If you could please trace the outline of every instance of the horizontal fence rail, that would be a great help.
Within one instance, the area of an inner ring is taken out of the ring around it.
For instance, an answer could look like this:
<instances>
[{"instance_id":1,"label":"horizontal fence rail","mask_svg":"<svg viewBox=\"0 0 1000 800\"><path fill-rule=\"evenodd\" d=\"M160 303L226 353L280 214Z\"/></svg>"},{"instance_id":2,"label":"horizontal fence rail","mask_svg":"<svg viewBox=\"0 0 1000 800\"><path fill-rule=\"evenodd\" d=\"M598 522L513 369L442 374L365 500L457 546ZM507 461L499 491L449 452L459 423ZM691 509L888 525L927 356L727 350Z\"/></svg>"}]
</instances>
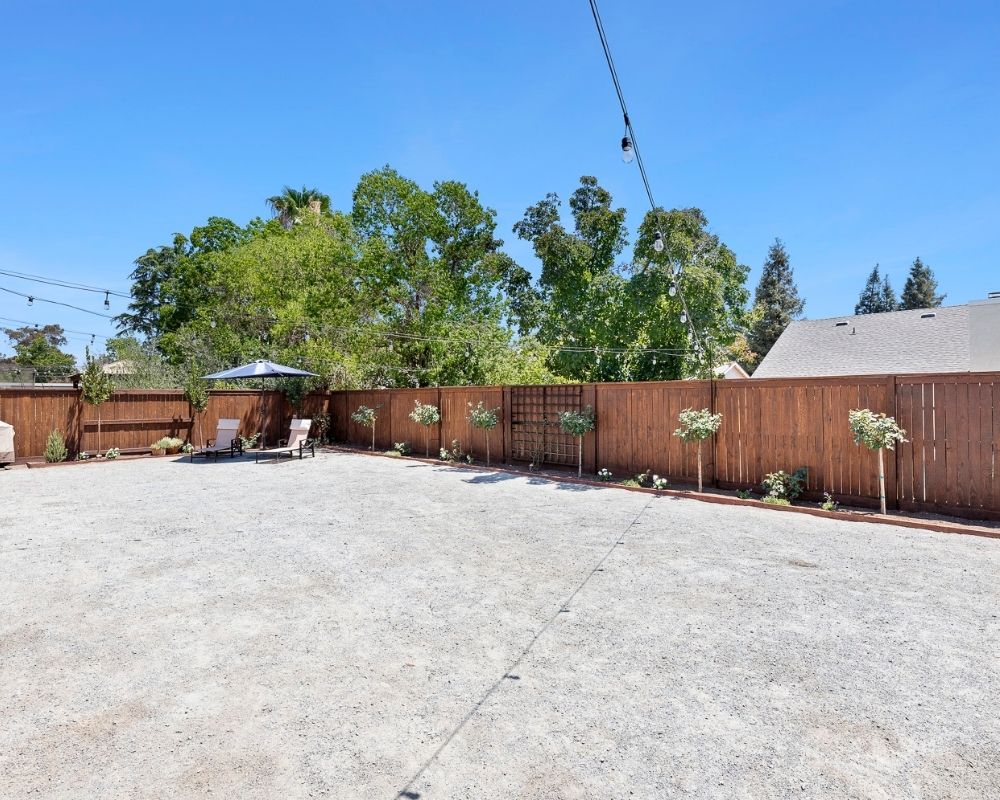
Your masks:
<instances>
[{"instance_id":1,"label":"horizontal fence rail","mask_svg":"<svg viewBox=\"0 0 1000 800\"><path fill-rule=\"evenodd\" d=\"M808 467L805 498L819 500L826 491L842 502L876 507L878 495L877 455L853 443L847 413L857 407L893 415L907 432L907 441L886 459L886 488L891 507L1000 520L1000 373L886 376L529 386L504 386L334 391L308 395L297 413L279 392L211 391L208 411L197 416L178 390L122 390L98 409L81 402L79 390L33 388L0 390L0 418L16 427L15 451L19 460L41 457L50 430L61 429L72 453L114 446L140 451L162 436L178 436L198 444L213 435L218 418L239 418L244 435L259 431L263 400L268 442L287 437L290 417L330 415L332 439L366 449L372 446L372 431L354 422L350 415L362 405L376 408L375 449L386 450L405 441L418 456L454 446L485 462L487 439L494 462L576 466L576 441L559 430L558 415L591 406L597 415L596 430L583 438L583 469L590 474L607 467L619 479L650 470L677 483L696 480L696 448L673 435L683 408L706 408L724 415L719 433L702 447L705 483L727 489L759 489L766 473ZM498 412L498 426L489 432L474 428L468 420L470 408L480 403ZM409 419L416 402L438 406L442 422L427 429Z\"/></svg>"}]
</instances>

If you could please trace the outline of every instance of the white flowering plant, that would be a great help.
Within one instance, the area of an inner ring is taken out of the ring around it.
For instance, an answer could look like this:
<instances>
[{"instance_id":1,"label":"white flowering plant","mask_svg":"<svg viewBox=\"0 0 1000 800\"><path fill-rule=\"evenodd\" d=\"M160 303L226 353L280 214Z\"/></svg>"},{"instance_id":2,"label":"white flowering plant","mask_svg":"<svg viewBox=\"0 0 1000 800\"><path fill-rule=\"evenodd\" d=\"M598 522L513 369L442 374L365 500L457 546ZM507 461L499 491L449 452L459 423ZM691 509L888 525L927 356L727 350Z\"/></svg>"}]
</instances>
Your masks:
<instances>
[{"instance_id":1,"label":"white flowering plant","mask_svg":"<svg viewBox=\"0 0 1000 800\"><path fill-rule=\"evenodd\" d=\"M597 476L601 481L606 482L610 482L613 478L613 474L606 468L602 468L602 469L598 471Z\"/></svg>"},{"instance_id":2,"label":"white flowering plant","mask_svg":"<svg viewBox=\"0 0 1000 800\"><path fill-rule=\"evenodd\" d=\"M558 418L560 427L564 432L577 438L578 450L578 477L582 476L582 446L583 436L587 433L594 430L596 426L596 418L593 408L589 405L581 411L565 411L560 413Z\"/></svg>"},{"instance_id":3,"label":"white flowering plant","mask_svg":"<svg viewBox=\"0 0 1000 800\"><path fill-rule=\"evenodd\" d=\"M848 417L855 444L861 445L878 452L878 470L880 510L883 515L887 513L885 490L884 458L883 449L894 450L896 444L906 442L906 431L899 426L894 418L882 413L877 413L867 409L855 409L848 412Z\"/></svg>"},{"instance_id":4,"label":"white flowering plant","mask_svg":"<svg viewBox=\"0 0 1000 800\"><path fill-rule=\"evenodd\" d=\"M429 458L429 452L430 430L431 426L440 422L441 418L440 412L437 406L422 403L418 400L414 400L415 408L409 413L409 418L416 423L425 427L425 457Z\"/></svg>"},{"instance_id":5,"label":"white flowering plant","mask_svg":"<svg viewBox=\"0 0 1000 800\"><path fill-rule=\"evenodd\" d=\"M723 417L722 413L714 414L708 409L695 410L689 407L680 412L678 419L681 425L673 434L686 442L697 442L697 452L698 491L703 492L702 465L702 442L715 434L721 425Z\"/></svg>"}]
</instances>

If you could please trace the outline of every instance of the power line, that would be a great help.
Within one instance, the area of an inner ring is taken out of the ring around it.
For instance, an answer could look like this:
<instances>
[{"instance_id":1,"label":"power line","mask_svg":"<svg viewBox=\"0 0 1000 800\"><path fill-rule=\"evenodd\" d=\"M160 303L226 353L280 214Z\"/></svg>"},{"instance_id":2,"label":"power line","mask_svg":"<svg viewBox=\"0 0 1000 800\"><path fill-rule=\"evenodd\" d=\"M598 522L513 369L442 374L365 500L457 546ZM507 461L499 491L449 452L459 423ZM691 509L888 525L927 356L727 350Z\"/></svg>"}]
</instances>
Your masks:
<instances>
[{"instance_id":1,"label":"power line","mask_svg":"<svg viewBox=\"0 0 1000 800\"><path fill-rule=\"evenodd\" d=\"M30 305L37 301L65 307L107 319L115 319L112 315L105 314L97 312L74 305L62 302L22 293L2 286L0 286L0 290L10 294L22 297L28 300Z\"/></svg>"},{"instance_id":2,"label":"power line","mask_svg":"<svg viewBox=\"0 0 1000 800\"><path fill-rule=\"evenodd\" d=\"M64 328L60 325L59 327L66 333L78 334L83 336L100 338L105 340L114 338L91 332L87 332ZM41 329L43 327L37 323L33 322L0 316L0 320L17 324L30 326Z\"/></svg>"},{"instance_id":3,"label":"power line","mask_svg":"<svg viewBox=\"0 0 1000 800\"><path fill-rule=\"evenodd\" d=\"M633 152L651 209L660 227L660 212L655 202L643 159L640 151L623 92L596 0L589 0L589 4L609 71L623 115L627 138L623 140L623 152L627 143ZM704 349L685 300L679 280L674 280L683 310L682 322L686 322L697 347ZM662 243L662 232L658 229L656 233L657 241Z\"/></svg>"},{"instance_id":4,"label":"power line","mask_svg":"<svg viewBox=\"0 0 1000 800\"><path fill-rule=\"evenodd\" d=\"M127 299L131 299L131 295L113 290L46 277L29 273L0 269L0 274L28 281L81 291L96 293Z\"/></svg>"}]
</instances>

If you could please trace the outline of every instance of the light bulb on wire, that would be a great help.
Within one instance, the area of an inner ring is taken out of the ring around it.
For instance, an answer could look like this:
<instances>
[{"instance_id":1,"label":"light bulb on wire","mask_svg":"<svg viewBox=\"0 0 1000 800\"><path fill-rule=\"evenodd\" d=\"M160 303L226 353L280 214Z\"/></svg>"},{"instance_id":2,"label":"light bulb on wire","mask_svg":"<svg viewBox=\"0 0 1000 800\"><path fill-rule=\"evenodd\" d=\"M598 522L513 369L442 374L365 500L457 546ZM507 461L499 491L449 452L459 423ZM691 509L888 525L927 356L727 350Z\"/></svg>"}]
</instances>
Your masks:
<instances>
[{"instance_id":1,"label":"light bulb on wire","mask_svg":"<svg viewBox=\"0 0 1000 800\"><path fill-rule=\"evenodd\" d=\"M687 322L688 318L686 311L682 311L679 316L680 321L682 324Z\"/></svg>"},{"instance_id":2,"label":"light bulb on wire","mask_svg":"<svg viewBox=\"0 0 1000 800\"><path fill-rule=\"evenodd\" d=\"M29 295L27 299L27 305L29 306L33 306L34 300L33 296Z\"/></svg>"},{"instance_id":3,"label":"light bulb on wire","mask_svg":"<svg viewBox=\"0 0 1000 800\"><path fill-rule=\"evenodd\" d=\"M677 284L672 282L669 287L668 292L669 296L672 297L676 296L677 292Z\"/></svg>"},{"instance_id":4,"label":"light bulb on wire","mask_svg":"<svg viewBox=\"0 0 1000 800\"><path fill-rule=\"evenodd\" d=\"M660 231L656 231L654 235L653 247L656 252L663 252L664 248L664 243L662 234Z\"/></svg>"},{"instance_id":5,"label":"light bulb on wire","mask_svg":"<svg viewBox=\"0 0 1000 800\"><path fill-rule=\"evenodd\" d=\"M630 138L626 135L621 139L622 158L623 162L627 164L633 162L635 155L633 146Z\"/></svg>"},{"instance_id":6,"label":"light bulb on wire","mask_svg":"<svg viewBox=\"0 0 1000 800\"><path fill-rule=\"evenodd\" d=\"M110 309L109 295L109 291L105 291L105 295L104 304L105 309Z\"/></svg>"}]
</instances>

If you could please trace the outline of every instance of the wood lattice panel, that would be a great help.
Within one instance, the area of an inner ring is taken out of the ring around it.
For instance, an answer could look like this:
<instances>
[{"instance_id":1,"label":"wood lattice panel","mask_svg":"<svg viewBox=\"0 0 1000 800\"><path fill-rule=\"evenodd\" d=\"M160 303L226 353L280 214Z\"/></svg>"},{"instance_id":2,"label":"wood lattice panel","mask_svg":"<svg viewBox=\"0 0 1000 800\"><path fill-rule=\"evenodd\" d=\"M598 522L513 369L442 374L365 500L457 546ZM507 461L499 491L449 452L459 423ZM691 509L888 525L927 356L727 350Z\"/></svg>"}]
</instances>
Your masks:
<instances>
[{"instance_id":1,"label":"wood lattice panel","mask_svg":"<svg viewBox=\"0 0 1000 800\"><path fill-rule=\"evenodd\" d=\"M562 411L581 411L582 386L576 385L556 385L552 386L531 386L511 387L511 457L516 460L546 463L556 465L574 465L578 462L575 438L562 432L557 418Z\"/></svg>"}]
</instances>

